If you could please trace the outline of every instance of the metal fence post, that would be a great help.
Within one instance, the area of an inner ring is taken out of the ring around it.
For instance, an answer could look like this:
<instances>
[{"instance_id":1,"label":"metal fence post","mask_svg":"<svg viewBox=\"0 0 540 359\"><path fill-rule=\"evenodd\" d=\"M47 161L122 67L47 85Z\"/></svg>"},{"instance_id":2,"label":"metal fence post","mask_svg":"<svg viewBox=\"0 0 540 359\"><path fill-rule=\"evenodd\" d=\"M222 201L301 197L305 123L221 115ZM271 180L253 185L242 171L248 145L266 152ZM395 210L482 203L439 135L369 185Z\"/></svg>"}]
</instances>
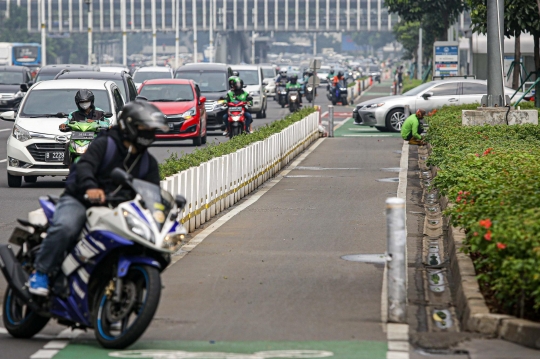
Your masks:
<instances>
[{"instance_id":1,"label":"metal fence post","mask_svg":"<svg viewBox=\"0 0 540 359\"><path fill-rule=\"evenodd\" d=\"M407 303L406 286L406 277L407 273L406 258L405 204L405 199L395 197L386 199L387 235L387 249L388 253L387 272L388 308L388 322L397 323L407 323L407 314L406 307Z\"/></svg>"},{"instance_id":2,"label":"metal fence post","mask_svg":"<svg viewBox=\"0 0 540 359\"><path fill-rule=\"evenodd\" d=\"M328 108L329 116L328 133L328 137L334 137L334 107L333 105L329 105Z\"/></svg>"}]
</instances>

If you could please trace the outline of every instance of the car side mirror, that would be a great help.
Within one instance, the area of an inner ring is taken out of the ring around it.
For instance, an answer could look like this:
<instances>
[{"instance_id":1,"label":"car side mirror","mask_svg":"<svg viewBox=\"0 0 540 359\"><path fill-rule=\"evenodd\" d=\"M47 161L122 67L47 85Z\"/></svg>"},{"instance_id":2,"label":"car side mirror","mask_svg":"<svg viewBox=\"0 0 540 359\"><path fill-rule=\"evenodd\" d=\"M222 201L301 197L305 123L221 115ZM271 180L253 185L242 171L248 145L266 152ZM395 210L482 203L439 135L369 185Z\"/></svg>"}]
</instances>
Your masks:
<instances>
[{"instance_id":1,"label":"car side mirror","mask_svg":"<svg viewBox=\"0 0 540 359\"><path fill-rule=\"evenodd\" d=\"M23 83L21 84L20 85L20 91L23 92L28 92L29 86L28 88L28 84L24 83Z\"/></svg>"},{"instance_id":2,"label":"car side mirror","mask_svg":"<svg viewBox=\"0 0 540 359\"><path fill-rule=\"evenodd\" d=\"M206 97L202 96L201 96L199 100L200 103L203 104L206 102Z\"/></svg>"},{"instance_id":3,"label":"car side mirror","mask_svg":"<svg viewBox=\"0 0 540 359\"><path fill-rule=\"evenodd\" d=\"M1 118L6 121L14 121L15 119L15 115L16 115L15 111L8 111L0 114L0 118Z\"/></svg>"},{"instance_id":4,"label":"car side mirror","mask_svg":"<svg viewBox=\"0 0 540 359\"><path fill-rule=\"evenodd\" d=\"M427 92L423 94L422 96L426 101L429 98L433 96L433 92Z\"/></svg>"},{"instance_id":5,"label":"car side mirror","mask_svg":"<svg viewBox=\"0 0 540 359\"><path fill-rule=\"evenodd\" d=\"M175 202L179 210L183 209L185 206L187 202L186 198L181 195L176 195L175 200Z\"/></svg>"},{"instance_id":6,"label":"car side mirror","mask_svg":"<svg viewBox=\"0 0 540 359\"><path fill-rule=\"evenodd\" d=\"M132 176L122 169L117 167L112 170L111 175L110 175L113 182L118 185L130 185L130 184L132 180Z\"/></svg>"},{"instance_id":7,"label":"car side mirror","mask_svg":"<svg viewBox=\"0 0 540 359\"><path fill-rule=\"evenodd\" d=\"M141 100L148 101L148 98L143 96L138 96L137 95L136 100Z\"/></svg>"}]
</instances>

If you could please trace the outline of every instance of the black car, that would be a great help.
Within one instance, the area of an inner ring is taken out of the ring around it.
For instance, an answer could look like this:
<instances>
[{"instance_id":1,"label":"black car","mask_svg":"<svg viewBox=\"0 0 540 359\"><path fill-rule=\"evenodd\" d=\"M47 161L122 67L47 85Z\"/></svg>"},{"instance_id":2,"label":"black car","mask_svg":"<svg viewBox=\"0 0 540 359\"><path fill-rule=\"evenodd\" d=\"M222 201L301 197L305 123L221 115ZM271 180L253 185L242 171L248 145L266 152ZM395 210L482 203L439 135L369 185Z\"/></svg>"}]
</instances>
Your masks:
<instances>
[{"instance_id":1,"label":"black car","mask_svg":"<svg viewBox=\"0 0 540 359\"><path fill-rule=\"evenodd\" d=\"M217 63L193 63L179 67L175 73L175 78L193 80L199 87L202 95L206 97L205 107L207 115L207 130L214 130L221 129L223 125L223 117L228 110L219 101L225 99L227 93L229 89L228 83L228 79L232 74L232 70L228 65Z\"/></svg>"},{"instance_id":2,"label":"black car","mask_svg":"<svg viewBox=\"0 0 540 359\"><path fill-rule=\"evenodd\" d=\"M16 111L24 95L24 94L33 83L30 69L22 66L0 66L0 112L11 111Z\"/></svg>"},{"instance_id":3,"label":"black car","mask_svg":"<svg viewBox=\"0 0 540 359\"><path fill-rule=\"evenodd\" d=\"M91 65L66 64L65 64L57 64L53 65L47 65L41 68L37 74L35 81L37 82L41 81L52 80L63 70L68 70L72 72L79 71L99 71L99 67Z\"/></svg>"},{"instance_id":4,"label":"black car","mask_svg":"<svg viewBox=\"0 0 540 359\"><path fill-rule=\"evenodd\" d=\"M109 80L114 81L117 85L126 102L134 101L137 96L137 89L133 80L130 74L124 71L118 72L105 72L83 71L77 71L73 72L69 70L65 69L56 75L55 79L86 79Z\"/></svg>"}]
</instances>

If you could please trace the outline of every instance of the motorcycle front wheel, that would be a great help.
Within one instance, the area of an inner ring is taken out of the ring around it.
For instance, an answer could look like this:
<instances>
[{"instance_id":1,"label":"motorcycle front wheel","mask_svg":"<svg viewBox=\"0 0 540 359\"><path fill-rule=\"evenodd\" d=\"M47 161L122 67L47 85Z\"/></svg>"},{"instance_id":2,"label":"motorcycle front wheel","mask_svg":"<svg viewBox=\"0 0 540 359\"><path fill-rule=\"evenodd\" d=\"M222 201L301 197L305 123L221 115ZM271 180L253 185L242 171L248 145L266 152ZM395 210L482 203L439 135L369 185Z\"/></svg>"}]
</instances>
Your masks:
<instances>
[{"instance_id":1,"label":"motorcycle front wheel","mask_svg":"<svg viewBox=\"0 0 540 359\"><path fill-rule=\"evenodd\" d=\"M236 136L240 135L242 132L242 131L241 127L233 127L230 133L230 137L231 139Z\"/></svg>"},{"instance_id":2,"label":"motorcycle front wheel","mask_svg":"<svg viewBox=\"0 0 540 359\"><path fill-rule=\"evenodd\" d=\"M42 330L48 322L50 318L41 316L36 313L31 309L19 298L15 294L11 287L8 287L4 297L2 316L4 326L10 335L16 338L31 338Z\"/></svg>"},{"instance_id":3,"label":"motorcycle front wheel","mask_svg":"<svg viewBox=\"0 0 540 359\"><path fill-rule=\"evenodd\" d=\"M131 267L122 282L122 292L119 302L114 302L109 283L105 283L95 304L94 319L95 337L104 348L115 349L123 349L131 345L144 333L154 316L159 303L161 292L161 281L159 271L153 267L141 265L136 265Z\"/></svg>"}]
</instances>

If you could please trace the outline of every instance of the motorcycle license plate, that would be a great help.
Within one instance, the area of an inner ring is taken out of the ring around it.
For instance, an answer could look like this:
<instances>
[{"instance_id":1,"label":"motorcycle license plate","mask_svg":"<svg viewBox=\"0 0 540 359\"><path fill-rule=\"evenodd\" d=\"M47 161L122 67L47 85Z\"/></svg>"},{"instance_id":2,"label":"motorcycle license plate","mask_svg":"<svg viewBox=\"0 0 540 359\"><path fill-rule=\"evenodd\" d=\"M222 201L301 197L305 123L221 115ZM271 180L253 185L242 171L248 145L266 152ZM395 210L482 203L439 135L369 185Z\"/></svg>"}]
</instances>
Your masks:
<instances>
[{"instance_id":1,"label":"motorcycle license plate","mask_svg":"<svg viewBox=\"0 0 540 359\"><path fill-rule=\"evenodd\" d=\"M46 152L45 155L45 162L63 162L64 158L64 152Z\"/></svg>"},{"instance_id":2,"label":"motorcycle license plate","mask_svg":"<svg viewBox=\"0 0 540 359\"><path fill-rule=\"evenodd\" d=\"M95 133L93 132L73 132L71 136L71 140L93 140L95 135Z\"/></svg>"},{"instance_id":3,"label":"motorcycle license plate","mask_svg":"<svg viewBox=\"0 0 540 359\"><path fill-rule=\"evenodd\" d=\"M242 107L229 107L229 110L232 112L238 112L242 110Z\"/></svg>"}]
</instances>

